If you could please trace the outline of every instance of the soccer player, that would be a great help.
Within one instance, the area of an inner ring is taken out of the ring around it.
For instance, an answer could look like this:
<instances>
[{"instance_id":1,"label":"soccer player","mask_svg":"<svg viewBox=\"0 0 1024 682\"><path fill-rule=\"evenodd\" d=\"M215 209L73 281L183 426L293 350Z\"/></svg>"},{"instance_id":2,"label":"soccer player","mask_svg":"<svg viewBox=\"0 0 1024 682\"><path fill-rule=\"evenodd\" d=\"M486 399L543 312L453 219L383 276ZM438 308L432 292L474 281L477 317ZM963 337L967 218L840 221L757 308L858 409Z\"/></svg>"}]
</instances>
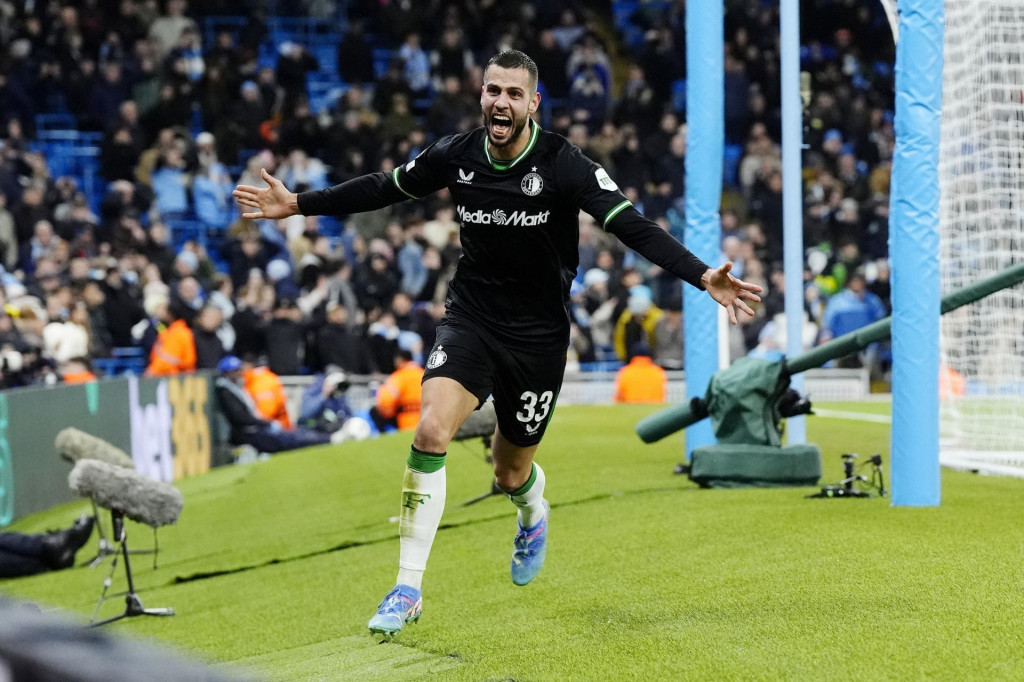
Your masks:
<instances>
[{"instance_id":1,"label":"soccer player","mask_svg":"<svg viewBox=\"0 0 1024 682\"><path fill-rule=\"evenodd\" d=\"M370 632L392 635L420 616L422 576L445 503L445 455L449 442L465 419L493 394L498 424L491 444L496 482L519 510L511 567L512 582L524 586L538 574L546 555L549 507L543 496L546 476L533 459L552 413L562 382L569 339L568 294L578 266L578 211L585 210L604 228L647 259L711 295L736 323L736 310L753 315L746 301L759 301L759 287L731 276L731 263L712 269L656 225L639 214L604 170L561 136L542 130L532 118L540 103L536 63L521 51L506 50L491 58L485 71L481 97L483 126L470 132L442 138L391 173L373 173L324 190L295 194L263 170L268 189L241 185L233 193L239 203L252 209L242 217L278 219L296 215L346 214L377 209L408 198L418 198L447 187L457 208L463 253L448 290L445 315L426 363L422 386L422 409L405 470L400 518L400 560L396 584L369 623Z\"/></svg>"}]
</instances>

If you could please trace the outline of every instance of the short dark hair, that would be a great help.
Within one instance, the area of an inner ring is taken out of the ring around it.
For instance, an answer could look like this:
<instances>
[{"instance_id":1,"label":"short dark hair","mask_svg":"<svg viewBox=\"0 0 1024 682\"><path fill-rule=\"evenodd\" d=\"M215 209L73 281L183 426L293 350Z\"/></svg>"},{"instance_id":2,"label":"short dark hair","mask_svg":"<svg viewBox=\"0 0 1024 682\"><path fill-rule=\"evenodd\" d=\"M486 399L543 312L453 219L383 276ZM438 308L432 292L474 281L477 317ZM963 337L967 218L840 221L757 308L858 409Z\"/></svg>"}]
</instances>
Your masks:
<instances>
[{"instance_id":1,"label":"short dark hair","mask_svg":"<svg viewBox=\"0 0 1024 682\"><path fill-rule=\"evenodd\" d=\"M539 72L536 63L526 54L518 50L511 49L509 50L504 50L494 55L488 62L485 68L485 72L492 66L497 66L502 68L511 69L519 68L524 69L528 72L531 87L535 92L539 78Z\"/></svg>"}]
</instances>

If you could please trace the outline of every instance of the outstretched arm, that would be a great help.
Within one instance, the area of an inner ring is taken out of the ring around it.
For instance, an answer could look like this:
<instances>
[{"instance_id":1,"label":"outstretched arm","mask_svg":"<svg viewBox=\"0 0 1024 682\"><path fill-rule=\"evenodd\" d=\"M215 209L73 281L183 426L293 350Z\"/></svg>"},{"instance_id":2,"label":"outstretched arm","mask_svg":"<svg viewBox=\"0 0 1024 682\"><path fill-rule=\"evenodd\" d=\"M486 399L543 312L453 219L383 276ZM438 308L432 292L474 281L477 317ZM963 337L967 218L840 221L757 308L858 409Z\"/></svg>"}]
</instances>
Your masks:
<instances>
[{"instance_id":1,"label":"outstretched arm","mask_svg":"<svg viewBox=\"0 0 1024 682\"><path fill-rule=\"evenodd\" d=\"M393 169L390 173L380 172L371 173L325 189L297 194L291 192L278 180L272 177L265 169L261 170L263 178L271 187L238 186L233 193L239 204L256 210L243 213L244 218L258 218L279 219L298 214L307 215L345 215L379 209L404 200L421 198L446 186L446 153L455 137L446 137L430 145L415 159Z\"/></svg>"},{"instance_id":2,"label":"outstretched arm","mask_svg":"<svg viewBox=\"0 0 1024 682\"><path fill-rule=\"evenodd\" d=\"M737 324L736 309L753 316L754 312L745 301L759 302L760 286L741 281L730 274L731 263L713 269L655 223L639 213L603 168L586 158L578 148L570 146L568 152L559 157L559 176L579 206L597 220L606 231L616 236L623 243L650 261L699 289L707 290L714 300L726 308L731 322Z\"/></svg>"},{"instance_id":3,"label":"outstretched arm","mask_svg":"<svg viewBox=\"0 0 1024 682\"><path fill-rule=\"evenodd\" d=\"M265 169L260 169L264 179L270 186L264 189L240 184L232 193L240 205L258 210L242 213L243 218L256 219L260 218L275 219L286 218L297 214L308 215L334 215L358 213L378 209L411 198L395 182L393 175L382 173L372 173L323 190L305 192L298 194L289 191L281 181L271 176Z\"/></svg>"},{"instance_id":4,"label":"outstretched arm","mask_svg":"<svg viewBox=\"0 0 1024 682\"><path fill-rule=\"evenodd\" d=\"M759 302L762 287L742 281L729 273L733 264L727 263L717 268L711 268L655 223L642 216L634 207L630 206L611 218L604 227L626 245L650 261L696 287L707 290L714 300L726 308L731 324L737 324L736 309L753 316L754 312L745 301Z\"/></svg>"}]
</instances>

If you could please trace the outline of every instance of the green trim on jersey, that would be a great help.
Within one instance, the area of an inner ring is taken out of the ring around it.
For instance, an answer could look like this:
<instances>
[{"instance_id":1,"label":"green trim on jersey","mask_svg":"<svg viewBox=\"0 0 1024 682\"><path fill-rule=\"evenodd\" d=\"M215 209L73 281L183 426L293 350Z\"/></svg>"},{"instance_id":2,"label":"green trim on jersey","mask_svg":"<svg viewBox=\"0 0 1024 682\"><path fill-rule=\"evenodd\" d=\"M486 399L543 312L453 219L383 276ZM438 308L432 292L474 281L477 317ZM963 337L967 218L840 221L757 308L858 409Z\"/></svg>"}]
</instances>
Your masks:
<instances>
[{"instance_id":1,"label":"green trim on jersey","mask_svg":"<svg viewBox=\"0 0 1024 682\"><path fill-rule=\"evenodd\" d=\"M504 163L494 160L490 154L488 145L489 137L485 128L484 141L484 150L487 160L495 170L504 171L508 170L528 155L534 147L539 136L540 126L530 118L528 120L531 127L531 132L529 142L525 149L510 162Z\"/></svg>"},{"instance_id":2,"label":"green trim on jersey","mask_svg":"<svg viewBox=\"0 0 1024 682\"><path fill-rule=\"evenodd\" d=\"M401 165L393 169L392 176L393 181L397 188L409 197L413 199L418 199L420 198L411 194L402 188L399 182L398 177L398 173L401 167Z\"/></svg>"},{"instance_id":3,"label":"green trim on jersey","mask_svg":"<svg viewBox=\"0 0 1024 682\"><path fill-rule=\"evenodd\" d=\"M531 473L525 484L515 491L505 493L511 497L521 496L525 494L532 488L536 481L537 477L537 467L535 463L531 463Z\"/></svg>"},{"instance_id":4,"label":"green trim on jersey","mask_svg":"<svg viewBox=\"0 0 1024 682\"><path fill-rule=\"evenodd\" d=\"M610 210L603 220L602 227L606 228L609 221L612 219L622 211L628 207L633 206L629 200L625 200Z\"/></svg>"},{"instance_id":5,"label":"green trim on jersey","mask_svg":"<svg viewBox=\"0 0 1024 682\"><path fill-rule=\"evenodd\" d=\"M433 473L445 467L446 453L436 454L421 452L412 446L407 462L407 466L411 469L426 474Z\"/></svg>"}]
</instances>

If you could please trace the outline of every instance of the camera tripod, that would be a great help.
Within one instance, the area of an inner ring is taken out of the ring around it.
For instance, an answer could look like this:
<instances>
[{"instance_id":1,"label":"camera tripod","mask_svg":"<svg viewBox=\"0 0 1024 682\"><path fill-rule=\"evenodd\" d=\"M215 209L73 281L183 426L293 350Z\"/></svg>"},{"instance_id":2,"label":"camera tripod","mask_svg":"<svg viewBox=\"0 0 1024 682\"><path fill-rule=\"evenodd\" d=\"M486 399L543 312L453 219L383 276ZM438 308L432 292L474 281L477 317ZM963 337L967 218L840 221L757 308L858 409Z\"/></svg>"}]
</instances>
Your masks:
<instances>
[{"instance_id":1,"label":"camera tripod","mask_svg":"<svg viewBox=\"0 0 1024 682\"><path fill-rule=\"evenodd\" d=\"M871 465L870 477L858 472L856 460L859 456L855 453L844 453L842 457L843 461L844 479L834 484L823 486L819 492L806 497L810 498L867 498L874 497L876 491L878 496L883 497L887 494L884 484L881 455L876 453L858 467L861 471L866 466ZM855 486L859 484L867 484L868 491Z\"/></svg>"},{"instance_id":2,"label":"camera tripod","mask_svg":"<svg viewBox=\"0 0 1024 682\"><path fill-rule=\"evenodd\" d=\"M128 548L126 531L123 511L111 509L113 535L116 543L110 571L103 584L103 590L94 610L92 617L88 627L97 627L129 617L145 615L150 616L171 616L175 615L174 609L168 607L154 608L145 608L142 603L136 591L129 558L131 552ZM104 601L124 595L126 607L123 613L101 620L96 619ZM128 590L125 592L112 595L107 594L113 580L113 575L116 569L118 560L123 557Z\"/></svg>"}]
</instances>

